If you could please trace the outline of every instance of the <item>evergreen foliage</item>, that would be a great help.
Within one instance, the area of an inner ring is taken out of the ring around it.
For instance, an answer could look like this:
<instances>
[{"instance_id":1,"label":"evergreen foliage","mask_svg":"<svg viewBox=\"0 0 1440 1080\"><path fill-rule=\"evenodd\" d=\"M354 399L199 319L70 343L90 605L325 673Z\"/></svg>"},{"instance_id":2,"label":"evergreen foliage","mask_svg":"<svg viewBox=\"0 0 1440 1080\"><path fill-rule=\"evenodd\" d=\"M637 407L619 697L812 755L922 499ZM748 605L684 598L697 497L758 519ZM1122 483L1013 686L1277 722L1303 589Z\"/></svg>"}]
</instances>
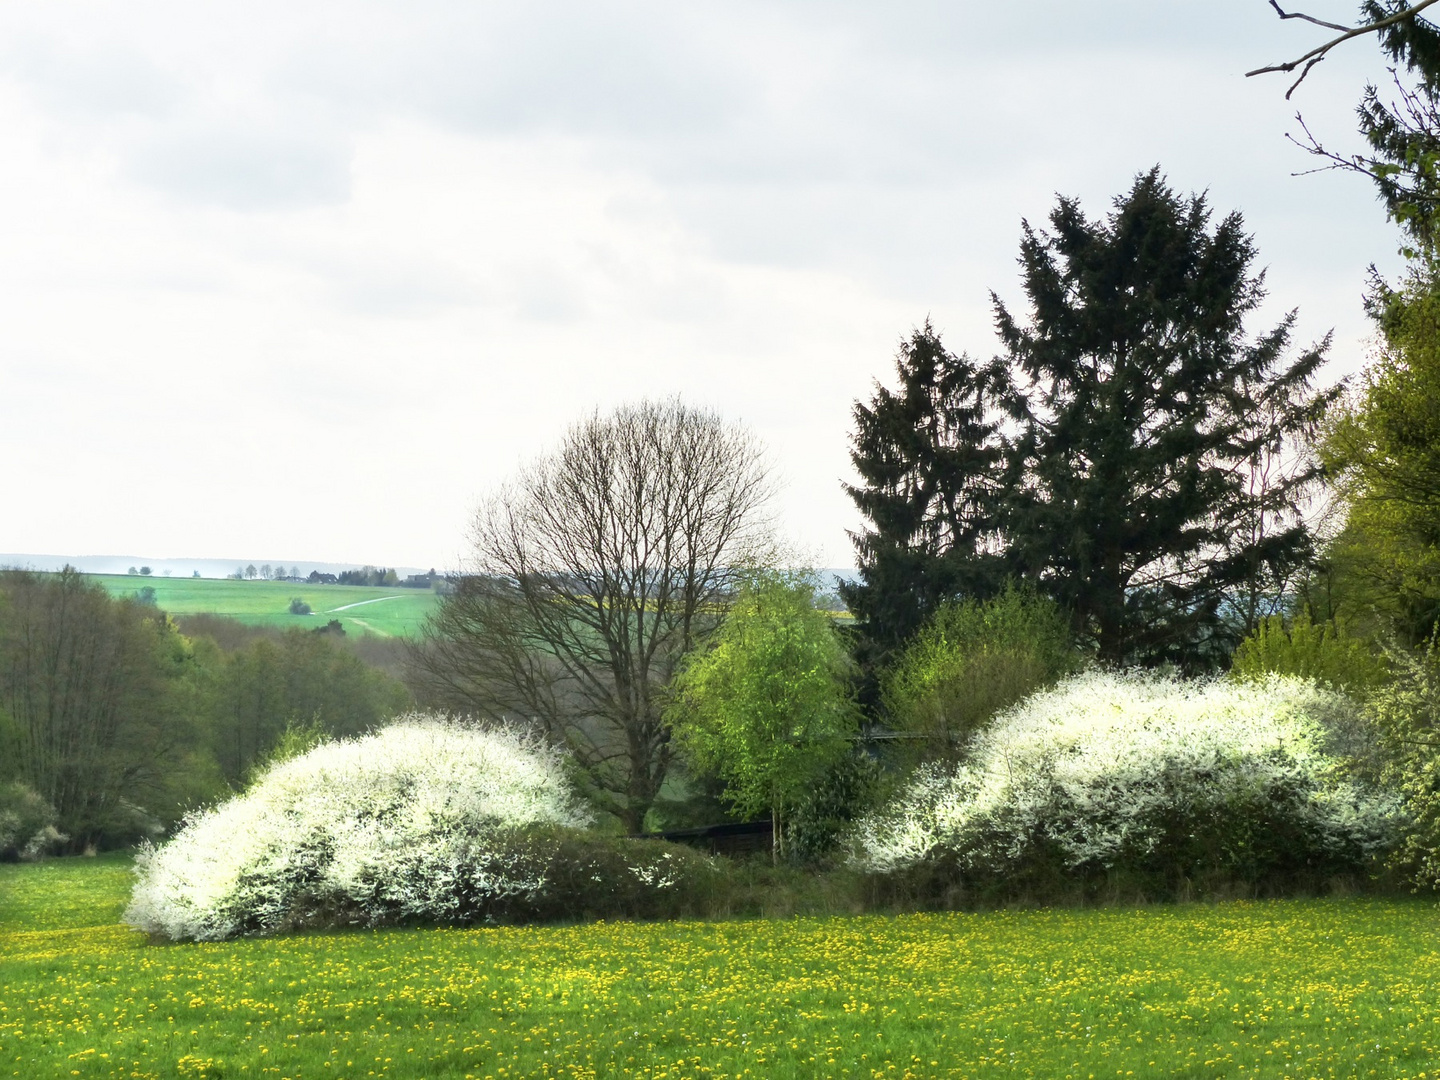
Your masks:
<instances>
[{"instance_id":1,"label":"evergreen foliage","mask_svg":"<svg viewBox=\"0 0 1440 1080\"><path fill-rule=\"evenodd\" d=\"M928 320L900 348L895 361L899 387L893 392L877 382L871 402L854 404L851 461L863 483L845 488L871 526L852 535L862 581L841 584L842 599L864 626L868 643L882 655L906 642L944 601L957 596L988 596L1003 578L994 544L1004 468L999 422L1007 380L1001 364L979 365L966 356L949 352Z\"/></svg>"},{"instance_id":2,"label":"evergreen foliage","mask_svg":"<svg viewBox=\"0 0 1440 1080\"><path fill-rule=\"evenodd\" d=\"M856 403L852 458L864 482L849 492L872 526L854 537L863 581L845 591L870 650L886 654L902 644L944 600L991 597L1009 574L1035 584L1067 610L1078 638L1106 662L1216 667L1311 561L1312 539L1299 511L1321 470L1306 448L1313 428L1339 392L1310 390L1329 340L1288 359L1294 313L1253 341L1243 325L1264 297L1263 274L1250 273L1256 250L1237 213L1213 225L1204 196L1179 197L1155 169L1138 177L1105 219L1089 220L1074 199L1060 199L1048 233L1024 226L1020 258L1030 317L1022 322L996 297L996 321L1006 356L985 366L947 352L928 323L899 352L897 392L878 387L870 404Z\"/></svg>"},{"instance_id":3,"label":"evergreen foliage","mask_svg":"<svg viewBox=\"0 0 1440 1080\"><path fill-rule=\"evenodd\" d=\"M1440 107L1440 27L1418 15L1392 24L1378 32L1382 50L1411 77L1412 86L1395 79L1399 100L1386 103L1375 85L1366 85L1358 111L1361 132L1372 151L1369 156L1357 156L1346 163L1373 177L1389 217L1401 227L1409 240L1403 252L1411 257L1433 258L1440 232ZM1364 0L1360 8L1365 21L1377 22L1409 7L1407 0Z\"/></svg>"},{"instance_id":4,"label":"evergreen foliage","mask_svg":"<svg viewBox=\"0 0 1440 1080\"><path fill-rule=\"evenodd\" d=\"M1020 483L1012 493L1007 538L1014 565L1058 600L1103 662L1149 664L1170 661L1194 668L1214 665L1234 644L1225 620L1225 603L1261 582L1277 592L1308 559L1312 540L1298 512L1305 488L1318 474L1318 466L1266 475L1265 462L1305 436L1338 392L1310 393L1309 384L1323 359L1328 340L1287 362L1294 312L1252 342L1243 323L1264 298L1263 275L1250 273L1256 250L1237 212L1212 227L1204 196L1179 197L1154 169L1140 176L1104 220L1088 220L1074 199L1062 198L1051 216L1052 234L1024 227L1020 261L1031 318L1022 325L996 297L997 327L1021 383L1022 421L1013 452Z\"/></svg>"}]
</instances>

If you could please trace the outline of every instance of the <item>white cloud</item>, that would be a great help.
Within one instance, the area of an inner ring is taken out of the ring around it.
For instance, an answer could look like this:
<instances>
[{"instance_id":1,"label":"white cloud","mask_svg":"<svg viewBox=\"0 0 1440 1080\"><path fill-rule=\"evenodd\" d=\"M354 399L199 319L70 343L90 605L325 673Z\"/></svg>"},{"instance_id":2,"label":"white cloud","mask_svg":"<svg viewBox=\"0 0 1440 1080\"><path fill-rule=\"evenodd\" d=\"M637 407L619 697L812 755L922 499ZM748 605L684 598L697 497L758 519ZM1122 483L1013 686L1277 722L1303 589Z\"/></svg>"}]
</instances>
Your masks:
<instances>
[{"instance_id":1,"label":"white cloud","mask_svg":"<svg viewBox=\"0 0 1440 1080\"><path fill-rule=\"evenodd\" d=\"M1293 178L1309 161L1282 138L1293 123L1281 84L1242 79L1244 69L1295 51L1310 39L1257 3L995 5L263 3L228 9L174 3L37 5L0 9L0 228L0 311L8 331L0 349L0 450L11 465L11 501L0 549L444 564L460 551L464 519L480 494L592 406L675 392L755 425L789 481L784 512L799 541L834 566L849 563L854 514L841 490L851 402L888 374L896 341L929 313L957 349L993 351L988 289L1019 301L1014 259L1022 216L1042 225L1058 192L1078 195L1095 214L1140 171L1159 161L1179 190L1208 189L1217 212L1242 208L1270 273L1269 320L1298 305L1303 339L1337 327L1336 370L1357 365L1368 329L1358 302L1368 262L1394 270L1394 238L1362 181L1339 175ZM1313 74L1298 98L1329 138L1345 143L1360 81L1384 74L1372 44L1360 42Z\"/></svg>"}]
</instances>

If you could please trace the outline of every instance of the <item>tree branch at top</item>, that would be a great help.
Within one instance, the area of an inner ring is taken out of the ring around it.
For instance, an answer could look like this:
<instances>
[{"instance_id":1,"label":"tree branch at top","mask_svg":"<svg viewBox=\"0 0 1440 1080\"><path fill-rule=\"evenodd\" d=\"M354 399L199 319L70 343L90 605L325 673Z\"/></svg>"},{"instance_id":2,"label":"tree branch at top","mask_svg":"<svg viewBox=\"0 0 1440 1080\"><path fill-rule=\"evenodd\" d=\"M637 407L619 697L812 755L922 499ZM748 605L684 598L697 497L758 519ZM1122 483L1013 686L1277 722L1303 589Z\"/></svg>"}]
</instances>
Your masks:
<instances>
[{"instance_id":1,"label":"tree branch at top","mask_svg":"<svg viewBox=\"0 0 1440 1080\"><path fill-rule=\"evenodd\" d=\"M1287 100L1316 64L1323 60L1332 49L1351 39L1384 30L1388 27L1413 18L1438 0L1419 0L1403 10L1379 20L1348 28L1297 12L1285 12L1276 0L1268 0L1281 19L1297 18L1323 27L1342 31L1338 36L1291 61L1262 67L1246 72L1246 77L1275 72L1289 73L1301 68L1299 76L1286 92Z\"/></svg>"}]
</instances>

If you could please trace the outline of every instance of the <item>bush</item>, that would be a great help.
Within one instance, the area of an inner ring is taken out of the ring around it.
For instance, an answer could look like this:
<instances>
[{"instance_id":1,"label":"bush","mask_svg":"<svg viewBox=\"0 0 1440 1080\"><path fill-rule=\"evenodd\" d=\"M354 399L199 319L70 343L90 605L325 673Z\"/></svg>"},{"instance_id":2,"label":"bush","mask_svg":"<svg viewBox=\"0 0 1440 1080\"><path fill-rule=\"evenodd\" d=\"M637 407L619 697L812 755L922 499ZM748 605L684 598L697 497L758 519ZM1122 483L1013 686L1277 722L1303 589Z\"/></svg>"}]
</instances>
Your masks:
<instances>
[{"instance_id":1,"label":"bush","mask_svg":"<svg viewBox=\"0 0 1440 1080\"><path fill-rule=\"evenodd\" d=\"M18 782L0 783L0 860L7 861L37 859L66 843L69 838L55 828L56 812L46 800L25 784Z\"/></svg>"},{"instance_id":2,"label":"bush","mask_svg":"<svg viewBox=\"0 0 1440 1080\"><path fill-rule=\"evenodd\" d=\"M1312 883L1365 869L1371 856L1392 843L1399 820L1398 802L1348 772L1330 734L1332 728L1350 737L1355 709L1342 695L1305 680L1277 677L1257 685L1098 672L1079 675L1004 712L975 739L968 762L957 767L926 766L889 806L863 820L856 832L854 862L880 876L916 872L951 890L1045 896L1119 873L1148 893L1183 893L1198 883L1226 880L1255 884Z\"/></svg>"},{"instance_id":3,"label":"bush","mask_svg":"<svg viewBox=\"0 0 1440 1080\"><path fill-rule=\"evenodd\" d=\"M1364 640L1350 636L1343 625L1330 620L1316 625L1306 613L1295 616L1288 627L1281 616L1272 616L1262 621L1253 633L1237 647L1232 663L1231 676L1240 680L1261 681L1274 674L1291 675L1327 683L1338 689L1361 693L1383 684L1387 677L1387 663Z\"/></svg>"},{"instance_id":4,"label":"bush","mask_svg":"<svg viewBox=\"0 0 1440 1080\"><path fill-rule=\"evenodd\" d=\"M863 753L852 752L841 756L818 778L795 808L788 824L789 855L797 863L813 865L827 863L842 847L845 836L854 821L875 806L882 779L881 767L874 759Z\"/></svg>"},{"instance_id":5,"label":"bush","mask_svg":"<svg viewBox=\"0 0 1440 1080\"><path fill-rule=\"evenodd\" d=\"M295 597L290 601L288 609L290 615L307 616L312 614L312 608L303 598Z\"/></svg>"},{"instance_id":6,"label":"bush","mask_svg":"<svg viewBox=\"0 0 1440 1080\"><path fill-rule=\"evenodd\" d=\"M241 796L187 818L177 836L162 847L143 846L137 861L137 882L126 918L131 925L164 937L210 940L332 922L462 921L481 914L488 900L533 892L544 884L521 859L512 873L491 857L490 839L499 831L534 825L580 826L587 821L563 775L559 756L511 733L466 728L439 718L411 715L373 735L322 745L299 757L275 765Z\"/></svg>"},{"instance_id":7,"label":"bush","mask_svg":"<svg viewBox=\"0 0 1440 1080\"><path fill-rule=\"evenodd\" d=\"M125 919L129 924L166 938L208 940L304 928L422 922L462 923L626 916L660 917L703 912L724 883L715 861L687 848L584 832L585 817L563 777L558 755L510 733L466 728L431 717L411 716L372 736L325 744L271 766L243 796L190 818L169 845L144 848L136 863L138 880Z\"/></svg>"},{"instance_id":8,"label":"bush","mask_svg":"<svg viewBox=\"0 0 1440 1080\"><path fill-rule=\"evenodd\" d=\"M892 728L921 737L921 756L930 759L955 759L963 754L966 741L995 714L1078 667L1065 617L1051 601L1022 588L1011 588L992 601L951 603L941 607L882 678L882 697Z\"/></svg>"}]
</instances>

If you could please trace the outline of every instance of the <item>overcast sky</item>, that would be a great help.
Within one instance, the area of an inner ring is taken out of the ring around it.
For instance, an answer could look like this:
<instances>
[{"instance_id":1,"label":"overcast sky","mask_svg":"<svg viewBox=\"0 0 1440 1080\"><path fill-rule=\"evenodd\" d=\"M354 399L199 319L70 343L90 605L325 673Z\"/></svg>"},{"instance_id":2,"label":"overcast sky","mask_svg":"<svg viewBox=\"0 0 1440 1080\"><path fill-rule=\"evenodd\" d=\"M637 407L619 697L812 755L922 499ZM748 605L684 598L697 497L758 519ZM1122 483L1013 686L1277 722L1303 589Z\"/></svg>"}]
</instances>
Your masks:
<instances>
[{"instance_id":1,"label":"overcast sky","mask_svg":"<svg viewBox=\"0 0 1440 1080\"><path fill-rule=\"evenodd\" d=\"M846 530L860 524L844 492L851 403L891 374L896 343L928 314L952 348L987 357L996 350L987 291L1022 307L1015 263L1022 218L1041 225L1061 192L1100 215L1138 172L1158 163L1181 192L1207 190L1217 212L1242 211L1267 269L1270 300L1254 331L1296 306L1302 344L1334 328L1333 374L1361 366L1369 332L1360 304L1367 264L1397 272L1396 237L1364 180L1336 173L1293 177L1312 163L1285 140L1297 106L1319 135L1353 149L1355 103L1365 80L1387 78L1373 41L1354 42L1319 66L1288 104L1282 78L1244 79L1243 71L1302 52L1325 32L1277 18L1262 0L975 3L489 3L74 3L38 1L0 6L0 451L7 496L0 518L0 551L455 565L477 500L594 407L674 394L750 425L767 445L784 485L780 513L790 537L821 566L854 565ZM1357 4L1315 0L1312 13L1349 23Z\"/></svg>"}]
</instances>

